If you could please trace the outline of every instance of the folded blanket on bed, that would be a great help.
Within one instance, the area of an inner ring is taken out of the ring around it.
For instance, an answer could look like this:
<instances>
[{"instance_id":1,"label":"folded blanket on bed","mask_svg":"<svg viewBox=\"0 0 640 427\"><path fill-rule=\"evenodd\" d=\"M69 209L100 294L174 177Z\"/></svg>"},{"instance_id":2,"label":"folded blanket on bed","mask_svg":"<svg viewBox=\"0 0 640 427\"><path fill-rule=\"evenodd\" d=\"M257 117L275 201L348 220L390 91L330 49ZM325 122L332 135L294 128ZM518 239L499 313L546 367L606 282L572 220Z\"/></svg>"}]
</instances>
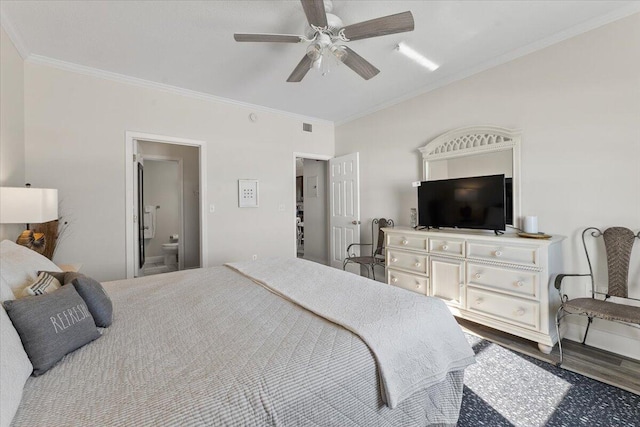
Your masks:
<instances>
[{"instance_id":1,"label":"folded blanket on bed","mask_svg":"<svg viewBox=\"0 0 640 427\"><path fill-rule=\"evenodd\" d=\"M275 293L334 323L338 324L356 334L368 345L375 357L378 365L382 396L387 405L393 408L416 391L429 387L443 380L450 371L460 370L475 362L474 355L461 330L444 302L436 298L427 297L312 262L291 258L285 259L273 258L255 261L225 264Z\"/></svg>"}]
</instances>

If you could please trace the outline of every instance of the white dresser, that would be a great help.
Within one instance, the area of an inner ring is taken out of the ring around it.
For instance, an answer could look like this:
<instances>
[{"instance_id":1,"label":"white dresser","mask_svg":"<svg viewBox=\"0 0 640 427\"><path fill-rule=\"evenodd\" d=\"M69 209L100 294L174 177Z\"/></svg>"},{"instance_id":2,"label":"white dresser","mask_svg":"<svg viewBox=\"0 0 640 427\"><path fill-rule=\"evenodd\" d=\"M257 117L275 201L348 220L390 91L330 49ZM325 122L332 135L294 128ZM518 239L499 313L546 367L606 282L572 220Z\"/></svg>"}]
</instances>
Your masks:
<instances>
[{"instance_id":1,"label":"white dresser","mask_svg":"<svg viewBox=\"0 0 640 427\"><path fill-rule=\"evenodd\" d=\"M386 271L387 283L415 292L444 299L454 315L515 335L537 342L540 350L548 354L557 341L557 337L554 320L560 301L552 282L553 275L559 273L561 266L561 242L564 237L554 237L548 240L522 238L512 234L497 236L484 231L416 231L408 227L384 228L386 249Z\"/></svg>"}]
</instances>

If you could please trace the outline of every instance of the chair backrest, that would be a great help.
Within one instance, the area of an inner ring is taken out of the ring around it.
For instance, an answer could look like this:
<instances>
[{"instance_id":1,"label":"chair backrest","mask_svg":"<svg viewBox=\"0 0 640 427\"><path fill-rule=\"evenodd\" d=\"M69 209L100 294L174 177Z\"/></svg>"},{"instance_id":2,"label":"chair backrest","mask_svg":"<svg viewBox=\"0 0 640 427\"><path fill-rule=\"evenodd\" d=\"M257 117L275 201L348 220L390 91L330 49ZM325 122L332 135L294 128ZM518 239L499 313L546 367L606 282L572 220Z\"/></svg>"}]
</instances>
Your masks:
<instances>
[{"instance_id":1,"label":"chair backrest","mask_svg":"<svg viewBox=\"0 0 640 427\"><path fill-rule=\"evenodd\" d=\"M597 228L591 227L584 230L582 234L583 244L587 258L592 282L592 297L596 292L594 278L594 273L585 238L587 232L591 231L590 235L595 238L603 237L606 252L608 279L608 286L607 295L623 298L629 298L628 293L628 284L629 264L634 243L636 238L640 239L640 232L634 234L630 229L623 227L611 227L602 232Z\"/></svg>"},{"instance_id":2,"label":"chair backrest","mask_svg":"<svg viewBox=\"0 0 640 427\"><path fill-rule=\"evenodd\" d=\"M384 253L384 234L382 228L390 227L394 227L394 221L391 219L380 218L378 219L373 219L372 224L372 256L383 255ZM375 238L377 233L377 239Z\"/></svg>"}]
</instances>

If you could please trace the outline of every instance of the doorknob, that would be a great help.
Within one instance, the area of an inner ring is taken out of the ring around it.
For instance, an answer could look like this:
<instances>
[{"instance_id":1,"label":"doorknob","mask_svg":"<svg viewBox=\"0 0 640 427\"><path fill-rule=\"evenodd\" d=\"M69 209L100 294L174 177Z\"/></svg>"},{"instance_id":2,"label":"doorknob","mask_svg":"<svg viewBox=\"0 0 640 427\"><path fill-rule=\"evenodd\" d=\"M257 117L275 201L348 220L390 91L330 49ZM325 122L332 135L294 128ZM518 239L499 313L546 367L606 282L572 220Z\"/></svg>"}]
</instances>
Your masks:
<instances>
[{"instance_id":1,"label":"doorknob","mask_svg":"<svg viewBox=\"0 0 640 427\"><path fill-rule=\"evenodd\" d=\"M359 221L355 220L351 222L353 225L357 225L361 224L361 221Z\"/></svg>"}]
</instances>

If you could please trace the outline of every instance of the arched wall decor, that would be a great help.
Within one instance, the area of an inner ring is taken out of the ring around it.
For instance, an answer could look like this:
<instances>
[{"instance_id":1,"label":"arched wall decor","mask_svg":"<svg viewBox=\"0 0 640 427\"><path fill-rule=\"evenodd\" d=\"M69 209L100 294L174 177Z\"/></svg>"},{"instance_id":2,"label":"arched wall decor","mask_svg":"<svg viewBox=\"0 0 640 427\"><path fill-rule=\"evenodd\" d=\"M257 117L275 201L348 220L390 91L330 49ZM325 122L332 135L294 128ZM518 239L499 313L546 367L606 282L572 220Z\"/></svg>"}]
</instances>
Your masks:
<instances>
[{"instance_id":1,"label":"arched wall decor","mask_svg":"<svg viewBox=\"0 0 640 427\"><path fill-rule=\"evenodd\" d=\"M430 176L429 162L488 153L491 152L511 150L513 194L513 210L514 226L518 226L521 215L520 172L520 153L521 131L494 126L484 126L475 126L456 129L445 133L432 140L418 150L422 153L423 165L423 179L428 180Z\"/></svg>"}]
</instances>

